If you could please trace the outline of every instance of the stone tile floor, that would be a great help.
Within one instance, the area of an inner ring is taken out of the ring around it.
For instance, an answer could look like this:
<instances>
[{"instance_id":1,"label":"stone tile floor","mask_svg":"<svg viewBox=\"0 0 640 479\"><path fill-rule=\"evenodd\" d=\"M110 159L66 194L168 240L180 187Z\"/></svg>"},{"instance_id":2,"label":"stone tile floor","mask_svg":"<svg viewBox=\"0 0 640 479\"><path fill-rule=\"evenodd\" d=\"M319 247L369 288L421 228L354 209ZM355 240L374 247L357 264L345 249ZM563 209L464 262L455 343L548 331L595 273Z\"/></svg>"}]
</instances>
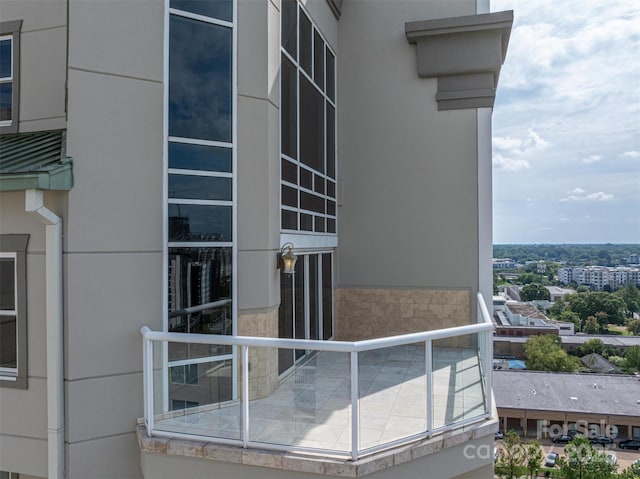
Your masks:
<instances>
[{"instance_id":1,"label":"stone tile floor","mask_svg":"<svg viewBox=\"0 0 640 479\"><path fill-rule=\"evenodd\" d=\"M250 441L266 444L313 448L348 453L351 449L350 359L347 353L319 352L295 369L269 397L251 401L249 407ZM359 426L360 450L423 433L426 429L426 387L424 347L409 345L364 352L359 354ZM473 349L433 347L433 427L438 428L450 424L484 414L484 390L481 379L477 351ZM183 415L162 418L158 415L155 422L156 430L194 435L214 442L216 437L241 440L241 405L236 401L214 409L186 409Z\"/></svg>"}]
</instances>

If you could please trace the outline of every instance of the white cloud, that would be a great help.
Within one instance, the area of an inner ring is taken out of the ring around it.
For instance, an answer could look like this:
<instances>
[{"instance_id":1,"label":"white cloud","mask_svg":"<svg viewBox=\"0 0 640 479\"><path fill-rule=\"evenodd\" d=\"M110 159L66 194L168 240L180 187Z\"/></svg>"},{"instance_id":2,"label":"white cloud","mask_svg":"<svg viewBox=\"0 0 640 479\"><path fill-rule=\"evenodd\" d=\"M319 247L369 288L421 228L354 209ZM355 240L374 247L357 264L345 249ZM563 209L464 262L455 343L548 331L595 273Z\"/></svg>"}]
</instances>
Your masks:
<instances>
[{"instance_id":1,"label":"white cloud","mask_svg":"<svg viewBox=\"0 0 640 479\"><path fill-rule=\"evenodd\" d=\"M501 137L497 136L492 138L493 148L498 151L493 157L493 165L496 169L506 171L522 171L531 167L529 159L533 157L535 153L545 149L550 143L544 139L532 129L528 129L525 138Z\"/></svg>"},{"instance_id":2,"label":"white cloud","mask_svg":"<svg viewBox=\"0 0 640 479\"><path fill-rule=\"evenodd\" d=\"M501 170L514 172L529 169L530 165L528 161L523 159L516 159L506 158L499 154L498 154L493 157L493 166L497 169Z\"/></svg>"},{"instance_id":3,"label":"white cloud","mask_svg":"<svg viewBox=\"0 0 640 479\"><path fill-rule=\"evenodd\" d=\"M601 160L603 158L599 155L591 155L589 156L584 158L583 157L581 161L588 164L597 162Z\"/></svg>"},{"instance_id":4,"label":"white cloud","mask_svg":"<svg viewBox=\"0 0 640 479\"><path fill-rule=\"evenodd\" d=\"M599 192L587 193L584 189L580 188L575 188L572 190L567 192L567 196L559 201L608 201L614 198L612 194L608 194L601 191Z\"/></svg>"},{"instance_id":5,"label":"white cloud","mask_svg":"<svg viewBox=\"0 0 640 479\"><path fill-rule=\"evenodd\" d=\"M629 151L627 151L623 153L620 155L622 158L629 159L633 159L640 158L640 152L633 150Z\"/></svg>"}]
</instances>

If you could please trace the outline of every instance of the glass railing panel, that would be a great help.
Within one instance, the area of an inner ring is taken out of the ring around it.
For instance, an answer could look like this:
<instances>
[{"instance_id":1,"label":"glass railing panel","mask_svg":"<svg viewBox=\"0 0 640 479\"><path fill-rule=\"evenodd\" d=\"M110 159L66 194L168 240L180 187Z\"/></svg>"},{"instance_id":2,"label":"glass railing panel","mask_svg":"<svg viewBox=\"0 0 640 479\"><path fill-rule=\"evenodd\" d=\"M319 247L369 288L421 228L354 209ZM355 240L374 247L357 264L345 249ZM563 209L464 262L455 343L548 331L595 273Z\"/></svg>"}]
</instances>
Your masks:
<instances>
[{"instance_id":1,"label":"glass railing panel","mask_svg":"<svg viewBox=\"0 0 640 479\"><path fill-rule=\"evenodd\" d=\"M232 360L231 354L212 357L202 356L203 349L187 343L180 344L176 343L153 342L154 361L154 379L153 383L154 401L154 426L157 431L169 432L208 437L239 440L241 432L241 414L240 401L234 399ZM167 361L175 350L199 352L183 359Z\"/></svg>"},{"instance_id":2,"label":"glass railing panel","mask_svg":"<svg viewBox=\"0 0 640 479\"><path fill-rule=\"evenodd\" d=\"M481 373L479 347L480 334L468 334L444 339L434 340L432 349L433 379L433 425L435 429L447 426L485 414L485 401L483 379Z\"/></svg>"},{"instance_id":3,"label":"glass railing panel","mask_svg":"<svg viewBox=\"0 0 640 479\"><path fill-rule=\"evenodd\" d=\"M343 353L306 351L303 360L299 361L278 380L277 371L278 348L252 348L248 354L265 364L272 362L276 365L263 376L256 369L251 361L250 383L251 399L249 406L249 441L283 446L322 449L347 453L350 449L350 369L349 354Z\"/></svg>"},{"instance_id":4,"label":"glass railing panel","mask_svg":"<svg viewBox=\"0 0 640 479\"><path fill-rule=\"evenodd\" d=\"M359 446L360 450L370 448L425 432L427 411L425 369L425 348L424 343L383 348L359 353L358 359L359 403Z\"/></svg>"}]
</instances>

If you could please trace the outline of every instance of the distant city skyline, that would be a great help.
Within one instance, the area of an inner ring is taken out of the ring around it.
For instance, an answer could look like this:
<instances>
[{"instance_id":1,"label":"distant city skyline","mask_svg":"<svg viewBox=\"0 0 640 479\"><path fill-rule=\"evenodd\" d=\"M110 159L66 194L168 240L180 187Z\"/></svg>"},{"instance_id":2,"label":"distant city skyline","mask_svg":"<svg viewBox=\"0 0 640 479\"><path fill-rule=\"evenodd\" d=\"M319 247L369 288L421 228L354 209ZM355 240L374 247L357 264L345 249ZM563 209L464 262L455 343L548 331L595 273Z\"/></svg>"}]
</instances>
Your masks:
<instances>
[{"instance_id":1,"label":"distant city skyline","mask_svg":"<svg viewBox=\"0 0 640 479\"><path fill-rule=\"evenodd\" d=\"M521 243L640 243L640 2L633 0L564 0L560 2L552 0L491 0L491 11L514 10L514 23L506 59L499 82L493 118L493 244Z\"/></svg>"}]
</instances>

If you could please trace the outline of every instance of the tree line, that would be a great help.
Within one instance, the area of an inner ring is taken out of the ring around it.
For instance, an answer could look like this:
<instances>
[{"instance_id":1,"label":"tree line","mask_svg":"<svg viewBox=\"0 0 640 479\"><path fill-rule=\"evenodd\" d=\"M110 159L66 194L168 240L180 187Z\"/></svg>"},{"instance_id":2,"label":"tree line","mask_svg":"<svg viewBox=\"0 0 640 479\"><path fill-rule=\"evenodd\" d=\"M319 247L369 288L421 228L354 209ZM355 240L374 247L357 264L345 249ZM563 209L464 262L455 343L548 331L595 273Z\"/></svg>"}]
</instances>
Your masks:
<instances>
[{"instance_id":1,"label":"tree line","mask_svg":"<svg viewBox=\"0 0 640 479\"><path fill-rule=\"evenodd\" d=\"M570 266L598 265L603 266L617 266L625 263L631 254L640 254L640 244L502 244L493 246L493 258L510 258L519 263L523 264L528 261L544 261L563 262Z\"/></svg>"}]
</instances>

